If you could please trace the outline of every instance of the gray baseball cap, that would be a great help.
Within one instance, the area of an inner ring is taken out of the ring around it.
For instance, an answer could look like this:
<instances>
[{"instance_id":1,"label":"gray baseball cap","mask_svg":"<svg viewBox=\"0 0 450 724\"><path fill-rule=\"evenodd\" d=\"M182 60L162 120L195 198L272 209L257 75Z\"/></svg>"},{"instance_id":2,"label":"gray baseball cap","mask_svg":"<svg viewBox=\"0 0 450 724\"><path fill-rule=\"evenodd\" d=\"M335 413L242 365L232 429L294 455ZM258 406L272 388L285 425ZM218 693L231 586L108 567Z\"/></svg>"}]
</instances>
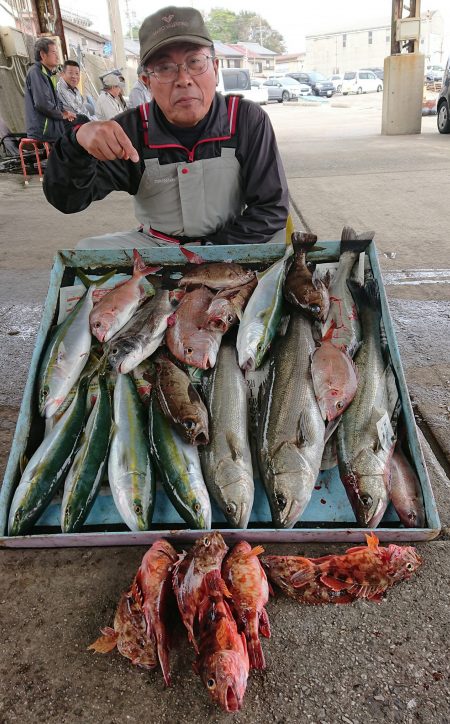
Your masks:
<instances>
[{"instance_id":1,"label":"gray baseball cap","mask_svg":"<svg viewBox=\"0 0 450 724\"><path fill-rule=\"evenodd\" d=\"M166 46L178 42L187 42L203 46L213 46L213 41L207 29L202 16L199 11L191 7L182 7L168 6L147 17L143 22L139 31L140 51L141 63L146 63L152 54Z\"/></svg>"},{"instance_id":2,"label":"gray baseball cap","mask_svg":"<svg viewBox=\"0 0 450 724\"><path fill-rule=\"evenodd\" d=\"M100 77L104 87L110 88L119 86L124 88L124 80L123 76L119 76L116 72L110 72Z\"/></svg>"}]
</instances>

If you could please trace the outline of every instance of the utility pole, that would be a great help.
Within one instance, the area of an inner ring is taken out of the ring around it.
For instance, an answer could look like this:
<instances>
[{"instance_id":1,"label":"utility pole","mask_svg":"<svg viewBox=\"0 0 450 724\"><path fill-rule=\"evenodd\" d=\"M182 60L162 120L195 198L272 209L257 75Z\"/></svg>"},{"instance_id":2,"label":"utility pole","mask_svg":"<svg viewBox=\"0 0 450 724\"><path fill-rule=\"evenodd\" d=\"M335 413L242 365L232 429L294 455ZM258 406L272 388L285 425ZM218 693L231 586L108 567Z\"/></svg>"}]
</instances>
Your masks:
<instances>
[{"instance_id":1,"label":"utility pole","mask_svg":"<svg viewBox=\"0 0 450 724\"><path fill-rule=\"evenodd\" d=\"M120 15L119 4L118 0L107 0L109 16L112 49L114 64L116 68L123 69L124 76L127 81L126 74L126 61L122 28Z\"/></svg>"}]
</instances>

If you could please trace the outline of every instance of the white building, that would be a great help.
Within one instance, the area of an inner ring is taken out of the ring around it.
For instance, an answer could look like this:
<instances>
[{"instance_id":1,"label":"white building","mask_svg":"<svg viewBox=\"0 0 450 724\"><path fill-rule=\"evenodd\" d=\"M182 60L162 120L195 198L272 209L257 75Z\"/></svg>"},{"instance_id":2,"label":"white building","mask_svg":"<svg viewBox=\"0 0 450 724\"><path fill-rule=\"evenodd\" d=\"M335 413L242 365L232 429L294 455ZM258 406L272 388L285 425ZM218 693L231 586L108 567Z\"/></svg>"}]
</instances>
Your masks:
<instances>
[{"instance_id":1,"label":"white building","mask_svg":"<svg viewBox=\"0 0 450 724\"><path fill-rule=\"evenodd\" d=\"M345 28L324 33L313 34L306 36L306 48L305 69L318 71L328 75L332 73L340 73L358 68L377 67L383 68L384 58L390 54L391 40L391 23L390 18L384 18L378 22L361 26L349 26ZM426 55L426 64L446 64L443 56L444 22L441 14L437 11L430 11L423 14L421 20L421 30L420 51Z\"/></svg>"}]
</instances>

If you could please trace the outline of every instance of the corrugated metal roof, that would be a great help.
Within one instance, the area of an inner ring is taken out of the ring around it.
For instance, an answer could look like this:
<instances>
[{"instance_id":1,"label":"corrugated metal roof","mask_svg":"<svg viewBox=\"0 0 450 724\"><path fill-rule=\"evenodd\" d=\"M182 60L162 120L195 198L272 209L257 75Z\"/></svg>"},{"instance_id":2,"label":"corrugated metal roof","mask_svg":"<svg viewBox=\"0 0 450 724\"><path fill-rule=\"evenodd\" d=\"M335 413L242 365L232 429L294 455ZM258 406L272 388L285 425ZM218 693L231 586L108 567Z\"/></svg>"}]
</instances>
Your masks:
<instances>
[{"instance_id":1,"label":"corrugated metal roof","mask_svg":"<svg viewBox=\"0 0 450 724\"><path fill-rule=\"evenodd\" d=\"M214 46L216 55L234 57L241 57L245 54L241 51L236 50L232 45L226 44L219 40L214 40Z\"/></svg>"},{"instance_id":2,"label":"corrugated metal roof","mask_svg":"<svg viewBox=\"0 0 450 724\"><path fill-rule=\"evenodd\" d=\"M260 45L256 43L241 42L234 44L230 44L231 47L236 49L248 57L257 58L267 56L275 56L278 54L273 51L267 49Z\"/></svg>"}]
</instances>

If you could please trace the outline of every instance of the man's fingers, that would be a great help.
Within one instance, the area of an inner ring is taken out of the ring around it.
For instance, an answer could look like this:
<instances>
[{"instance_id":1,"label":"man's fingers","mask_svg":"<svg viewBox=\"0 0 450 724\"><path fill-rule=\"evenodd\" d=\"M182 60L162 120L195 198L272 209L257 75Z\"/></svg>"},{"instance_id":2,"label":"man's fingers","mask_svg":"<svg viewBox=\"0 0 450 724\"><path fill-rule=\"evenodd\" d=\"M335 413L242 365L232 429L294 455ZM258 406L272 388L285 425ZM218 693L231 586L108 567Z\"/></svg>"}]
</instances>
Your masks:
<instances>
[{"instance_id":1,"label":"man's fingers","mask_svg":"<svg viewBox=\"0 0 450 724\"><path fill-rule=\"evenodd\" d=\"M116 138L122 149L123 153L122 158L130 160L135 163L139 161L139 156L130 139L119 125L117 123L114 129Z\"/></svg>"}]
</instances>

